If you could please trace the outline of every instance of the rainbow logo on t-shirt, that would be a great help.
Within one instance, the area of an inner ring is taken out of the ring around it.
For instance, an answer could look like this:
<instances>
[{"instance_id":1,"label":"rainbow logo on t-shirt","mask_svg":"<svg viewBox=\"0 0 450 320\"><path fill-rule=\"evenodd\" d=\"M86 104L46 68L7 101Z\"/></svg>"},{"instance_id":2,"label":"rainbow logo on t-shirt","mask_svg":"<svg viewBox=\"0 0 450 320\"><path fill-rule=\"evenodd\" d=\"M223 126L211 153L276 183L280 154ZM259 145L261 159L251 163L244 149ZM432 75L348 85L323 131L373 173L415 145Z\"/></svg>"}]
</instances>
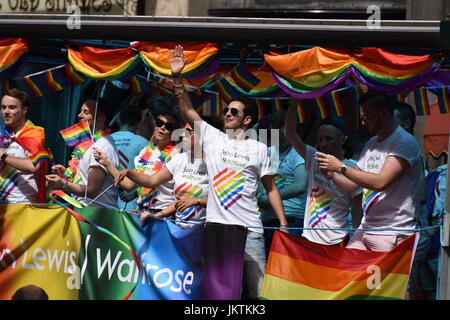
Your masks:
<instances>
[{"instance_id":1,"label":"rainbow logo on t-shirt","mask_svg":"<svg viewBox=\"0 0 450 320\"><path fill-rule=\"evenodd\" d=\"M189 184L188 182L184 182L184 183L177 187L174 192L177 199L198 198L202 195L203 191L203 189L197 185ZM186 221L191 219L194 215L196 211L196 206L190 206L183 211L183 215L179 217L181 220L185 220Z\"/></svg>"},{"instance_id":2,"label":"rainbow logo on t-shirt","mask_svg":"<svg viewBox=\"0 0 450 320\"><path fill-rule=\"evenodd\" d=\"M216 194L225 210L227 210L234 204L242 197L242 192L244 188L244 182L246 181L246 177L239 173L236 173L234 170L228 171L228 167L217 174L213 179L213 186Z\"/></svg>"},{"instance_id":3,"label":"rainbow logo on t-shirt","mask_svg":"<svg viewBox=\"0 0 450 320\"><path fill-rule=\"evenodd\" d=\"M328 194L325 189L318 188L312 189L310 194L309 207L307 212L310 216L309 223L310 227L314 227L322 220L326 219L327 215L326 213L330 210L331 205L330 205L333 200L329 194Z\"/></svg>"},{"instance_id":4,"label":"rainbow logo on t-shirt","mask_svg":"<svg viewBox=\"0 0 450 320\"><path fill-rule=\"evenodd\" d=\"M379 192L367 189L363 189L362 206L364 215L367 214L367 213L372 206L373 205L379 200Z\"/></svg>"},{"instance_id":5,"label":"rainbow logo on t-shirt","mask_svg":"<svg viewBox=\"0 0 450 320\"><path fill-rule=\"evenodd\" d=\"M279 190L283 189L287 185L286 180L282 175L277 174L274 179L274 181L276 185Z\"/></svg>"}]
</instances>

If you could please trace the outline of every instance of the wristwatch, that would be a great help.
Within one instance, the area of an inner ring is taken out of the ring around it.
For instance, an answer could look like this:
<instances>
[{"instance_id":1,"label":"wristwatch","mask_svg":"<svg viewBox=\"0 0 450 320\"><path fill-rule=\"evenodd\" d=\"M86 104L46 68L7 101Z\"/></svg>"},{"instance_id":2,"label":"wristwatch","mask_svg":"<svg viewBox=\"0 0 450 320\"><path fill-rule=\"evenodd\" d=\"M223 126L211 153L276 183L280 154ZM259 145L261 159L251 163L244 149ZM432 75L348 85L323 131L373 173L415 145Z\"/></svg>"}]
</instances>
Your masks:
<instances>
[{"instance_id":1,"label":"wristwatch","mask_svg":"<svg viewBox=\"0 0 450 320\"><path fill-rule=\"evenodd\" d=\"M201 203L200 198L197 198L197 206L201 206Z\"/></svg>"},{"instance_id":2,"label":"wristwatch","mask_svg":"<svg viewBox=\"0 0 450 320\"><path fill-rule=\"evenodd\" d=\"M339 171L341 174L345 174L347 171L348 167L344 164L344 165L340 167Z\"/></svg>"},{"instance_id":3,"label":"wristwatch","mask_svg":"<svg viewBox=\"0 0 450 320\"><path fill-rule=\"evenodd\" d=\"M3 162L5 161L8 156L8 154L4 153L3 153L1 157L0 157Z\"/></svg>"}]
</instances>

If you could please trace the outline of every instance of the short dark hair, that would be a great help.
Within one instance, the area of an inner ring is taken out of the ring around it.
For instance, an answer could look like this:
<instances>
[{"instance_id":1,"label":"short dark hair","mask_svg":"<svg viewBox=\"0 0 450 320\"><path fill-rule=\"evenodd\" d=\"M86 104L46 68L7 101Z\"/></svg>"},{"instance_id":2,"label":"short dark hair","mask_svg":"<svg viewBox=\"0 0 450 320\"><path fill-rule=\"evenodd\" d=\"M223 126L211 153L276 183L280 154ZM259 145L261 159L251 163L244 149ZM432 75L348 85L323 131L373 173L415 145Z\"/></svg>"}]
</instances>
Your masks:
<instances>
[{"instance_id":1,"label":"short dark hair","mask_svg":"<svg viewBox=\"0 0 450 320\"><path fill-rule=\"evenodd\" d=\"M11 299L14 300L47 300L49 299L47 293L41 288L34 285L28 285L18 289L14 294Z\"/></svg>"},{"instance_id":2,"label":"short dark hair","mask_svg":"<svg viewBox=\"0 0 450 320\"><path fill-rule=\"evenodd\" d=\"M128 105L127 107L120 111L119 118L120 125L127 125L131 127L137 125L141 122L142 116L140 108L138 105Z\"/></svg>"},{"instance_id":3,"label":"short dark hair","mask_svg":"<svg viewBox=\"0 0 450 320\"><path fill-rule=\"evenodd\" d=\"M28 94L24 91L20 89L16 88L12 88L5 91L4 96L9 96L17 99L22 102L22 107L26 107L29 108L29 98Z\"/></svg>"},{"instance_id":4,"label":"short dark hair","mask_svg":"<svg viewBox=\"0 0 450 320\"><path fill-rule=\"evenodd\" d=\"M92 101L94 104L93 110L91 110L92 114L95 115L95 109L97 106L97 118L100 114L106 118L106 125L108 125L112 119L113 117L114 111L111 107L110 104L103 98L99 97L96 99L98 100L89 98L84 102Z\"/></svg>"},{"instance_id":5,"label":"short dark hair","mask_svg":"<svg viewBox=\"0 0 450 320\"><path fill-rule=\"evenodd\" d=\"M367 105L372 108L375 107L376 111L377 110L383 109L389 112L389 114L393 115L393 105L394 103L391 97L385 93L370 89L367 92L362 95L359 99L359 104L360 106Z\"/></svg>"},{"instance_id":6,"label":"short dark hair","mask_svg":"<svg viewBox=\"0 0 450 320\"><path fill-rule=\"evenodd\" d=\"M415 130L414 129L416 121L416 114L412 106L407 103L403 102L395 102L393 108L394 110L398 110L401 122L402 121L403 122L407 120L411 120L411 125L408 129L411 133Z\"/></svg>"},{"instance_id":7,"label":"short dark hair","mask_svg":"<svg viewBox=\"0 0 450 320\"><path fill-rule=\"evenodd\" d=\"M344 157L348 159L350 159L353 155L353 150L349 143L349 132L347 126L343 120L339 118L335 117L334 118L326 117L320 122L319 127L323 125L326 125L333 126L343 133L343 135L347 137L343 145L342 144L342 148L344 151Z\"/></svg>"},{"instance_id":8,"label":"short dark hair","mask_svg":"<svg viewBox=\"0 0 450 320\"><path fill-rule=\"evenodd\" d=\"M247 128L251 128L257 121L258 123L258 109L256 104L253 100L248 98L245 96L240 95L240 96L233 97L230 103L236 101L241 102L244 106L243 110L244 116L250 116L252 119Z\"/></svg>"}]
</instances>

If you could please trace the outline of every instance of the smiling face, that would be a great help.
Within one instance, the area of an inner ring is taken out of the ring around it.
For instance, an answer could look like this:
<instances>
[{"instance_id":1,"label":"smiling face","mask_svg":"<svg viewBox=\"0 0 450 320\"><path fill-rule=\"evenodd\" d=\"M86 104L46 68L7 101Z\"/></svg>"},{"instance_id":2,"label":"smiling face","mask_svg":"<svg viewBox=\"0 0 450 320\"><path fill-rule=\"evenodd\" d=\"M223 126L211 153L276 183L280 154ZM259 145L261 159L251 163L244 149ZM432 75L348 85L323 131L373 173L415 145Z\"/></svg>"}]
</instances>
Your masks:
<instances>
[{"instance_id":1,"label":"smiling face","mask_svg":"<svg viewBox=\"0 0 450 320\"><path fill-rule=\"evenodd\" d=\"M2 115L3 121L6 126L10 128L14 131L16 131L22 128L26 121L26 114L28 110L28 107L22 105L22 102L18 99L11 96L5 95L1 101Z\"/></svg>"},{"instance_id":2,"label":"smiling face","mask_svg":"<svg viewBox=\"0 0 450 320\"><path fill-rule=\"evenodd\" d=\"M156 125L154 129L153 136L154 140L158 145L162 144L166 144L171 141L171 137L173 130L174 130L178 127L176 119L173 116L169 115L160 115L156 120Z\"/></svg>"},{"instance_id":3,"label":"smiling face","mask_svg":"<svg viewBox=\"0 0 450 320\"><path fill-rule=\"evenodd\" d=\"M249 119L250 117L244 115L244 104L239 101L233 101L223 110L223 117L224 129L246 129L246 127L250 121Z\"/></svg>"}]
</instances>

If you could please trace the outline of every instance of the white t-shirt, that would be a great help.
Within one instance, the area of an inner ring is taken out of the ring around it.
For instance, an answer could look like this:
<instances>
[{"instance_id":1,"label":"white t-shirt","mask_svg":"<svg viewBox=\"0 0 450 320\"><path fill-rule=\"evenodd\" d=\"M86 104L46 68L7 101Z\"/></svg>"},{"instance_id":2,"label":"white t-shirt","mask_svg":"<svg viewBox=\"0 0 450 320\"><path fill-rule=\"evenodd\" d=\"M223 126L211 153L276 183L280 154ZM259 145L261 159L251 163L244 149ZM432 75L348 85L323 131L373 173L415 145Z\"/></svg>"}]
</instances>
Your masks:
<instances>
[{"instance_id":1,"label":"white t-shirt","mask_svg":"<svg viewBox=\"0 0 450 320\"><path fill-rule=\"evenodd\" d=\"M0 164L0 197L2 201L6 201L10 203L36 203L38 189L35 174L22 172L8 165ZM6 153L11 156L19 158L28 158L28 152L16 142L14 140L6 150Z\"/></svg>"},{"instance_id":2,"label":"white t-shirt","mask_svg":"<svg viewBox=\"0 0 450 320\"><path fill-rule=\"evenodd\" d=\"M379 143L376 136L370 139L362 150L360 158L357 165L361 170L374 173L380 173L384 163L389 156L395 156L403 158L409 163L410 167L389 185L385 190L380 192L364 189L362 205L363 211L363 217L361 223L361 227L365 229L414 229L416 226L415 218L416 212L419 208L419 197L418 197L420 177L420 149L414 137L399 126L398 126L391 135ZM387 234L408 234L411 232L391 231L367 231L368 233Z\"/></svg>"},{"instance_id":3,"label":"white t-shirt","mask_svg":"<svg viewBox=\"0 0 450 320\"><path fill-rule=\"evenodd\" d=\"M114 183L114 178L107 172L106 168L96 161L93 155L93 146L102 151L103 151L114 166L118 167L119 163L118 153L113 140L110 136L106 136L97 141L88 149L80 160L77 169L77 176L79 175L84 185L88 185L88 170L92 167L97 167L103 169L105 172L105 176L98 194L105 192L95 200L97 202L93 202L89 205L95 207L100 207L104 204L115 207L117 207L118 189L116 186L109 187ZM89 204L91 200L78 199L85 205ZM108 190L104 192L107 188Z\"/></svg>"},{"instance_id":4,"label":"white t-shirt","mask_svg":"<svg viewBox=\"0 0 450 320\"><path fill-rule=\"evenodd\" d=\"M351 200L363 190L359 189L352 193L346 192L335 185L332 180L325 177L317 166L317 162L314 158L317 150L311 146L307 146L306 167L309 173L308 182L308 193L304 221L304 228L322 228L326 229L341 228L348 228L348 216L350 212ZM344 240L348 233L348 230L314 230L304 229L302 235L309 240L313 242L329 245L336 244ZM346 165L356 167L356 161L345 159L343 161Z\"/></svg>"},{"instance_id":5,"label":"white t-shirt","mask_svg":"<svg viewBox=\"0 0 450 320\"><path fill-rule=\"evenodd\" d=\"M143 199L139 198L137 202L140 211L141 210L150 209L161 210L165 208L176 200L173 194L174 179L167 182L157 187L155 191L148 196ZM156 147L148 160L148 162L145 166L144 174L149 175L153 174L152 168L156 165L156 162L161 155L161 150ZM141 151L138 156L135 157L134 162L135 167L141 165L139 161L146 150L145 146ZM171 160L170 158L163 166L161 169Z\"/></svg>"},{"instance_id":6,"label":"white t-shirt","mask_svg":"<svg viewBox=\"0 0 450 320\"><path fill-rule=\"evenodd\" d=\"M186 152L175 155L166 165L166 167L173 176L174 184L174 195L176 199L194 198L198 199L207 197L208 193L208 178L206 165L202 159L195 159L191 163L190 154ZM183 227L190 227L196 225L193 223L182 223L182 221L199 222L204 222L206 219L206 209L202 206L195 206L195 205L185 209L184 211L176 211L176 220L177 224Z\"/></svg>"},{"instance_id":7,"label":"white t-shirt","mask_svg":"<svg viewBox=\"0 0 450 320\"><path fill-rule=\"evenodd\" d=\"M207 221L226 224L258 227L249 229L263 234L262 224L260 219L256 197L257 183L264 175L276 175L271 169L270 160L267 151L267 146L253 139L239 140L231 138L226 134L203 121L201 121L200 144L203 148L205 155L205 162L207 167L209 179L209 195L207 205Z\"/></svg>"}]
</instances>

